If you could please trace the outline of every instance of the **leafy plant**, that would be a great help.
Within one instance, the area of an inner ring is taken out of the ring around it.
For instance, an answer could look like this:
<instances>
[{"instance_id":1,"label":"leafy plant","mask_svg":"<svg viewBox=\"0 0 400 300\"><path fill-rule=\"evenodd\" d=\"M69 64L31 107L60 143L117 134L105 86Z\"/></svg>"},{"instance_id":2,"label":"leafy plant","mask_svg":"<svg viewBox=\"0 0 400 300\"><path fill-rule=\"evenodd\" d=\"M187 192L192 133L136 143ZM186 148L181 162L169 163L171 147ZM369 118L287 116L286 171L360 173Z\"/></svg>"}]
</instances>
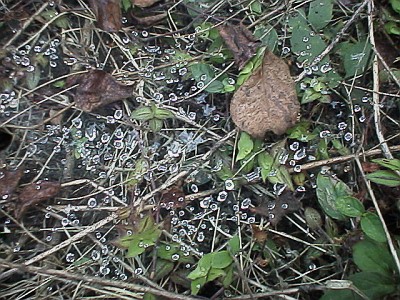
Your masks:
<instances>
[{"instance_id":1,"label":"leafy plant","mask_svg":"<svg viewBox=\"0 0 400 300\"><path fill-rule=\"evenodd\" d=\"M142 121L148 121L150 129L154 132L157 132L161 130L163 125L163 120L165 120L169 118L174 118L175 116L172 112L166 109L161 108L157 107L154 103L150 106L142 106L138 108L132 112L130 117L135 120Z\"/></svg>"},{"instance_id":2,"label":"leafy plant","mask_svg":"<svg viewBox=\"0 0 400 300\"><path fill-rule=\"evenodd\" d=\"M390 170L379 170L372 173L366 175L366 178L375 183L385 185L391 187L395 187L400 186L400 176L395 172L400 170L400 160L396 159L375 159L371 161L376 163L383 167L384 167Z\"/></svg>"}]
</instances>

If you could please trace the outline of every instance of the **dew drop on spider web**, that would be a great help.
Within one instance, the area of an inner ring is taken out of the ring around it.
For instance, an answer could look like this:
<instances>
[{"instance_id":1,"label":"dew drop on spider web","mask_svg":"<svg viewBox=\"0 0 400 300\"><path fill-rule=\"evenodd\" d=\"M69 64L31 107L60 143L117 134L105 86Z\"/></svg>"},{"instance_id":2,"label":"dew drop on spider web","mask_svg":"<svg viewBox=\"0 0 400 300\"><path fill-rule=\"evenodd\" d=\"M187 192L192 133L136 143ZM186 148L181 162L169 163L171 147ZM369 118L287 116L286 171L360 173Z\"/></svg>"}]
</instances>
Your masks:
<instances>
[{"instance_id":1,"label":"dew drop on spider web","mask_svg":"<svg viewBox=\"0 0 400 300\"><path fill-rule=\"evenodd\" d=\"M75 261L75 254L73 253L67 253L66 258L65 258L67 262L71 263Z\"/></svg>"}]
</instances>

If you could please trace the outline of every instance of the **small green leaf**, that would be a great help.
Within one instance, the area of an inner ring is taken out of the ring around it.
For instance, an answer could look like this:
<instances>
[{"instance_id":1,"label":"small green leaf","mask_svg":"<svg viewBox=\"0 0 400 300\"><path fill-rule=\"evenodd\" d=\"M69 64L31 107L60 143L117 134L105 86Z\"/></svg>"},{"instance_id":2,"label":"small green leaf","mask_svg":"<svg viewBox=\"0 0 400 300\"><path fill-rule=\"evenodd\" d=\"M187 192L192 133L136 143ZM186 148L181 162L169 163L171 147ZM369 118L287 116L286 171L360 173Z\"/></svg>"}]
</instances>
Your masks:
<instances>
[{"instance_id":1,"label":"small green leaf","mask_svg":"<svg viewBox=\"0 0 400 300\"><path fill-rule=\"evenodd\" d=\"M346 72L346 77L352 77L357 74L362 74L368 66L371 49L371 45L368 40L360 40L359 42L355 43L348 42L344 42L339 45L339 53L342 57L344 68Z\"/></svg>"},{"instance_id":2,"label":"small green leaf","mask_svg":"<svg viewBox=\"0 0 400 300\"><path fill-rule=\"evenodd\" d=\"M215 252L211 253L212 255L211 267L214 268L221 269L225 268L230 265L233 261L232 257L231 256L228 251L224 250L224 251Z\"/></svg>"},{"instance_id":3,"label":"small green leaf","mask_svg":"<svg viewBox=\"0 0 400 300\"><path fill-rule=\"evenodd\" d=\"M233 255L237 254L240 250L240 240L238 234L235 234L228 242L228 248L229 252Z\"/></svg>"},{"instance_id":4,"label":"small green leaf","mask_svg":"<svg viewBox=\"0 0 400 300\"><path fill-rule=\"evenodd\" d=\"M306 222L309 227L314 230L320 229L322 225L322 219L320 213L315 209L311 207L307 207L304 212Z\"/></svg>"},{"instance_id":5,"label":"small green leaf","mask_svg":"<svg viewBox=\"0 0 400 300\"><path fill-rule=\"evenodd\" d=\"M132 7L132 1L130 0L121 0L122 7L125 12L127 12L129 9L130 8Z\"/></svg>"},{"instance_id":6,"label":"small green leaf","mask_svg":"<svg viewBox=\"0 0 400 300\"><path fill-rule=\"evenodd\" d=\"M353 246L353 258L355 263L362 271L371 272L377 272L388 276L392 276L392 270L394 266L394 262L392 257L385 244L381 244L368 240L364 240L357 243Z\"/></svg>"},{"instance_id":7,"label":"small green leaf","mask_svg":"<svg viewBox=\"0 0 400 300\"><path fill-rule=\"evenodd\" d=\"M257 1L252 2L250 6L251 11L257 14L261 14L262 12L262 6L260 2L260 1L257 0Z\"/></svg>"},{"instance_id":8,"label":"small green leaf","mask_svg":"<svg viewBox=\"0 0 400 300\"><path fill-rule=\"evenodd\" d=\"M400 160L398 159L387 159L383 158L381 159L373 159L372 162L376 163L391 170L395 171L399 171L400 169Z\"/></svg>"},{"instance_id":9,"label":"small green leaf","mask_svg":"<svg viewBox=\"0 0 400 300\"><path fill-rule=\"evenodd\" d=\"M138 108L133 111L132 112L130 117L133 119L143 121L147 121L154 118L154 113L151 107L145 106L143 106Z\"/></svg>"},{"instance_id":10,"label":"small green leaf","mask_svg":"<svg viewBox=\"0 0 400 300\"><path fill-rule=\"evenodd\" d=\"M267 179L273 184L278 183L285 184L289 190L294 191L294 188L292 180L288 170L283 164L276 169L275 175L271 176L272 175L268 175Z\"/></svg>"},{"instance_id":11,"label":"small green leaf","mask_svg":"<svg viewBox=\"0 0 400 300\"><path fill-rule=\"evenodd\" d=\"M394 11L398 13L399 15L400 13L400 1L398 0L391 0L389 1Z\"/></svg>"},{"instance_id":12,"label":"small green leaf","mask_svg":"<svg viewBox=\"0 0 400 300\"><path fill-rule=\"evenodd\" d=\"M223 286L226 288L228 288L232 282L233 280L234 271L233 264L231 265L225 269L226 274L222 281Z\"/></svg>"},{"instance_id":13,"label":"small green leaf","mask_svg":"<svg viewBox=\"0 0 400 300\"><path fill-rule=\"evenodd\" d=\"M152 132L158 132L162 129L163 125L163 121L159 119L155 118L150 120L149 121L149 126Z\"/></svg>"},{"instance_id":14,"label":"small green leaf","mask_svg":"<svg viewBox=\"0 0 400 300\"><path fill-rule=\"evenodd\" d=\"M325 291L324 295L318 300L335 300L339 299L348 300L362 300L364 299L353 291L348 289L343 289L345 290L329 290Z\"/></svg>"},{"instance_id":15,"label":"small green leaf","mask_svg":"<svg viewBox=\"0 0 400 300\"><path fill-rule=\"evenodd\" d=\"M157 259L155 271L155 276L152 280L157 281L161 279L171 273L171 272L174 268L174 263L170 261L162 259Z\"/></svg>"},{"instance_id":16,"label":"small green leaf","mask_svg":"<svg viewBox=\"0 0 400 300\"><path fill-rule=\"evenodd\" d=\"M219 93L223 91L224 90L224 86L222 82L218 80L214 80L209 84L205 90L206 91L210 93Z\"/></svg>"},{"instance_id":17,"label":"small green leaf","mask_svg":"<svg viewBox=\"0 0 400 300\"><path fill-rule=\"evenodd\" d=\"M351 192L347 185L338 179L328 176L319 173L317 177L317 195L318 201L325 213L332 218L342 220L346 218L336 207L336 202L338 198L346 196L350 196Z\"/></svg>"},{"instance_id":18,"label":"small green leaf","mask_svg":"<svg viewBox=\"0 0 400 300\"><path fill-rule=\"evenodd\" d=\"M212 257L212 253L207 253L209 254L204 255L199 261L197 266L196 269L189 273L188 278L193 280L207 276L208 273L211 268Z\"/></svg>"},{"instance_id":19,"label":"small green leaf","mask_svg":"<svg viewBox=\"0 0 400 300\"><path fill-rule=\"evenodd\" d=\"M328 25L332 18L332 14L333 6L332 0L315 0L310 3L310 6L308 16L308 20L311 24L316 30L319 30L323 28Z\"/></svg>"},{"instance_id":20,"label":"small green leaf","mask_svg":"<svg viewBox=\"0 0 400 300\"><path fill-rule=\"evenodd\" d=\"M400 185L400 176L393 172L394 171L384 170L380 170L366 175L366 178L375 183L385 185L391 187L396 187Z\"/></svg>"},{"instance_id":21,"label":"small green leaf","mask_svg":"<svg viewBox=\"0 0 400 300\"><path fill-rule=\"evenodd\" d=\"M252 139L249 134L245 132L241 132L241 134L238 143L238 153L236 158L236 162L241 160L245 158L248 154L250 154L253 149L254 145L254 143Z\"/></svg>"},{"instance_id":22,"label":"small green leaf","mask_svg":"<svg viewBox=\"0 0 400 300\"><path fill-rule=\"evenodd\" d=\"M174 118L175 116L172 112L166 109L159 108L155 106L153 108L154 117L161 120L164 120L168 118Z\"/></svg>"},{"instance_id":23,"label":"small green leaf","mask_svg":"<svg viewBox=\"0 0 400 300\"><path fill-rule=\"evenodd\" d=\"M36 66L32 72L27 72L26 75L26 82L27 86L29 89L33 89L36 88L39 83L41 75L41 71L40 67Z\"/></svg>"},{"instance_id":24,"label":"small green leaf","mask_svg":"<svg viewBox=\"0 0 400 300\"><path fill-rule=\"evenodd\" d=\"M207 282L206 279L206 277L195 278L191 283L191 294L193 295L197 295L202 286Z\"/></svg>"},{"instance_id":25,"label":"small green leaf","mask_svg":"<svg viewBox=\"0 0 400 300\"><path fill-rule=\"evenodd\" d=\"M276 30L270 25L262 25L258 27L257 27L255 31L254 32L254 36L261 41L261 46L266 46L269 51L273 52L278 42L278 35Z\"/></svg>"},{"instance_id":26,"label":"small green leaf","mask_svg":"<svg viewBox=\"0 0 400 300\"><path fill-rule=\"evenodd\" d=\"M64 87L66 83L65 80L60 80L53 83L54 88L55 87L58 88L62 88Z\"/></svg>"},{"instance_id":27,"label":"small green leaf","mask_svg":"<svg viewBox=\"0 0 400 300\"><path fill-rule=\"evenodd\" d=\"M257 158L259 166L263 169L268 170L266 171L270 172L274 164L274 158L266 151L259 153L257 157Z\"/></svg>"},{"instance_id":28,"label":"small green leaf","mask_svg":"<svg viewBox=\"0 0 400 300\"><path fill-rule=\"evenodd\" d=\"M396 289L396 283L393 277L384 275L380 273L374 272L361 272L350 275L349 278L359 290L366 294L365 295L371 299L383 299L387 295L393 293Z\"/></svg>"},{"instance_id":29,"label":"small green leaf","mask_svg":"<svg viewBox=\"0 0 400 300\"><path fill-rule=\"evenodd\" d=\"M220 277L222 277L226 276L226 272L224 270L217 268L212 268L207 275L206 283L214 280Z\"/></svg>"},{"instance_id":30,"label":"small green leaf","mask_svg":"<svg viewBox=\"0 0 400 300\"><path fill-rule=\"evenodd\" d=\"M386 242L386 237L384 229L382 224L377 214L372 213L368 212L361 217L361 227L364 233L369 237L374 240L378 242Z\"/></svg>"},{"instance_id":31,"label":"small green leaf","mask_svg":"<svg viewBox=\"0 0 400 300\"><path fill-rule=\"evenodd\" d=\"M345 196L343 197L339 197L336 201L335 205L339 212L346 216L351 217L358 217L362 215L365 211L365 209L362 203L356 198L349 196Z\"/></svg>"},{"instance_id":32,"label":"small green leaf","mask_svg":"<svg viewBox=\"0 0 400 300\"><path fill-rule=\"evenodd\" d=\"M400 27L397 23L393 21L389 21L384 25L385 31L389 34L400 35Z\"/></svg>"},{"instance_id":33,"label":"small green leaf","mask_svg":"<svg viewBox=\"0 0 400 300\"><path fill-rule=\"evenodd\" d=\"M157 300L157 297L154 295L148 292L144 294L143 299L144 300ZM130 3L130 0L129 1Z\"/></svg>"}]
</instances>

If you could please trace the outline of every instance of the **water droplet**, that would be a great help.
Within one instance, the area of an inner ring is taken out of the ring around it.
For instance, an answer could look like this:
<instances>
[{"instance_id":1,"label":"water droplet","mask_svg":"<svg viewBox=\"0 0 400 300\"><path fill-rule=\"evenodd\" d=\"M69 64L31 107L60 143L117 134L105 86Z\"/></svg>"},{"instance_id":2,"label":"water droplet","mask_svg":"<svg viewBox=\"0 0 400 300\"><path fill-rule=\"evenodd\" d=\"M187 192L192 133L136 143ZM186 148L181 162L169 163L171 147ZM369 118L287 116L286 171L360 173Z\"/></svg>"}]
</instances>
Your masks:
<instances>
[{"instance_id":1,"label":"water droplet","mask_svg":"<svg viewBox=\"0 0 400 300\"><path fill-rule=\"evenodd\" d=\"M226 190L233 190L235 187L233 180L229 179L225 181L225 186Z\"/></svg>"},{"instance_id":2,"label":"water droplet","mask_svg":"<svg viewBox=\"0 0 400 300\"><path fill-rule=\"evenodd\" d=\"M250 205L251 203L251 199L249 198L245 198L241 203L241 209L247 209Z\"/></svg>"},{"instance_id":3,"label":"water droplet","mask_svg":"<svg viewBox=\"0 0 400 300\"><path fill-rule=\"evenodd\" d=\"M171 257L172 260L174 261L178 261L180 257L179 254L173 254Z\"/></svg>"},{"instance_id":4,"label":"water droplet","mask_svg":"<svg viewBox=\"0 0 400 300\"><path fill-rule=\"evenodd\" d=\"M137 268L134 270L134 274L137 275L139 275L143 274L143 269L141 268Z\"/></svg>"},{"instance_id":5,"label":"water droplet","mask_svg":"<svg viewBox=\"0 0 400 300\"><path fill-rule=\"evenodd\" d=\"M287 209L288 208L288 204L287 203L283 203L281 206L282 209Z\"/></svg>"},{"instance_id":6,"label":"water droplet","mask_svg":"<svg viewBox=\"0 0 400 300\"><path fill-rule=\"evenodd\" d=\"M295 165L293 169L295 173L296 171L297 173L301 172L301 165L296 165L296 167Z\"/></svg>"},{"instance_id":7,"label":"water droplet","mask_svg":"<svg viewBox=\"0 0 400 300\"><path fill-rule=\"evenodd\" d=\"M193 191L191 192L197 193L199 190L197 185L195 184L191 184L190 189Z\"/></svg>"},{"instance_id":8,"label":"water droplet","mask_svg":"<svg viewBox=\"0 0 400 300\"><path fill-rule=\"evenodd\" d=\"M344 135L344 139L347 141L348 141L352 140L353 136L352 133L348 132Z\"/></svg>"},{"instance_id":9,"label":"water droplet","mask_svg":"<svg viewBox=\"0 0 400 300\"><path fill-rule=\"evenodd\" d=\"M65 256L67 257L65 258L67 262L71 263L75 261L75 254L73 253L69 253Z\"/></svg>"},{"instance_id":10,"label":"water droplet","mask_svg":"<svg viewBox=\"0 0 400 300\"><path fill-rule=\"evenodd\" d=\"M105 266L101 266L99 270L102 275L108 275L110 272L110 268Z\"/></svg>"},{"instance_id":11,"label":"water droplet","mask_svg":"<svg viewBox=\"0 0 400 300\"><path fill-rule=\"evenodd\" d=\"M61 225L65 227L66 226L69 224L69 219L67 218L63 218L61 221Z\"/></svg>"},{"instance_id":12,"label":"water droplet","mask_svg":"<svg viewBox=\"0 0 400 300\"><path fill-rule=\"evenodd\" d=\"M223 191L219 192L219 193L217 197L217 201L222 202L226 200L228 196L228 193L226 191Z\"/></svg>"},{"instance_id":13,"label":"water droplet","mask_svg":"<svg viewBox=\"0 0 400 300\"><path fill-rule=\"evenodd\" d=\"M347 127L348 126L347 123L343 122L340 122L337 126L339 130L345 130Z\"/></svg>"}]
</instances>

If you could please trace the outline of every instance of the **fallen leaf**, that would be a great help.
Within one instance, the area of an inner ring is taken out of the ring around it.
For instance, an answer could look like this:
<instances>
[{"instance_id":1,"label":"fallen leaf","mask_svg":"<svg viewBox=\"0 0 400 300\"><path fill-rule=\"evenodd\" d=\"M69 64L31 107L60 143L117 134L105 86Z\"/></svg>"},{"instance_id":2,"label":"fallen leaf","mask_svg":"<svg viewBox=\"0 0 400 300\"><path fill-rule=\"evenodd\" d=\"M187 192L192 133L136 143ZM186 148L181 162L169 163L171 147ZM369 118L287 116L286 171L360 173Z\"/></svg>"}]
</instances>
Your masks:
<instances>
[{"instance_id":1,"label":"fallen leaf","mask_svg":"<svg viewBox=\"0 0 400 300\"><path fill-rule=\"evenodd\" d=\"M185 194L182 189L182 188L177 187L173 187L169 189L162 192L162 198L161 196L160 206L163 208L169 209L174 208L182 208L186 206L185 199Z\"/></svg>"},{"instance_id":2,"label":"fallen leaf","mask_svg":"<svg viewBox=\"0 0 400 300\"><path fill-rule=\"evenodd\" d=\"M269 218L271 225L276 226L282 219L286 215L293 212L298 211L301 207L301 203L299 199L295 197L295 196L290 190L286 190L279 196L278 196L276 200L272 201L268 201L254 208L250 208L250 211L256 214L264 216Z\"/></svg>"},{"instance_id":3,"label":"fallen leaf","mask_svg":"<svg viewBox=\"0 0 400 300\"><path fill-rule=\"evenodd\" d=\"M135 6L137 6L143 8L149 7L156 3L157 2L161 1L159 0L131 0L132 4Z\"/></svg>"},{"instance_id":4,"label":"fallen leaf","mask_svg":"<svg viewBox=\"0 0 400 300\"><path fill-rule=\"evenodd\" d=\"M252 33L242 24L238 25L229 24L229 23L218 27L219 33L229 49L231 50L234 56L235 61L239 69L242 69L248 61L251 58L255 55L258 47L260 43L256 41Z\"/></svg>"},{"instance_id":5,"label":"fallen leaf","mask_svg":"<svg viewBox=\"0 0 400 300\"><path fill-rule=\"evenodd\" d=\"M266 241L267 237L268 236L267 231L260 229L260 226L253 224L251 224L251 225L253 236L254 241L260 244L262 244Z\"/></svg>"},{"instance_id":6,"label":"fallen leaf","mask_svg":"<svg viewBox=\"0 0 400 300\"><path fill-rule=\"evenodd\" d=\"M52 198L57 195L60 190L61 186L59 182L42 181L38 181L40 182L32 183L26 186L20 191L19 196L14 214L17 219L20 219L29 208L39 203L43 202Z\"/></svg>"},{"instance_id":7,"label":"fallen leaf","mask_svg":"<svg viewBox=\"0 0 400 300\"><path fill-rule=\"evenodd\" d=\"M372 173L372 172L380 170L380 166L376 163L370 162L363 162L361 163L363 171L366 173Z\"/></svg>"},{"instance_id":8,"label":"fallen leaf","mask_svg":"<svg viewBox=\"0 0 400 300\"><path fill-rule=\"evenodd\" d=\"M133 20L138 24L146 26L150 26L158 23L164 19L166 18L167 14L166 12L163 13L151 16L137 17L133 15L132 16Z\"/></svg>"},{"instance_id":9,"label":"fallen leaf","mask_svg":"<svg viewBox=\"0 0 400 300\"><path fill-rule=\"evenodd\" d=\"M121 19L121 15L120 0L90 0L90 5L97 19L97 26L101 29L108 32L115 32L119 31L122 27Z\"/></svg>"},{"instance_id":10,"label":"fallen leaf","mask_svg":"<svg viewBox=\"0 0 400 300\"><path fill-rule=\"evenodd\" d=\"M288 65L279 57L268 51L264 56L262 65L241 85L235 93L231 102L230 109L233 121L241 130L245 131L255 138L263 138L269 130L279 135L285 133L285 131L296 123L300 107L297 97L294 82L291 78Z\"/></svg>"},{"instance_id":11,"label":"fallen leaf","mask_svg":"<svg viewBox=\"0 0 400 300\"><path fill-rule=\"evenodd\" d=\"M90 112L100 107L131 96L133 92L133 86L129 86L121 84L114 79L111 75L101 70L92 70L87 73L72 76L68 78L66 85L67 87L71 87L72 85L79 84L75 91L74 98L77 107L87 112Z\"/></svg>"},{"instance_id":12,"label":"fallen leaf","mask_svg":"<svg viewBox=\"0 0 400 300\"><path fill-rule=\"evenodd\" d=\"M23 174L23 170L21 169L12 170L0 169L0 199L5 200L10 199L13 194Z\"/></svg>"}]
</instances>

